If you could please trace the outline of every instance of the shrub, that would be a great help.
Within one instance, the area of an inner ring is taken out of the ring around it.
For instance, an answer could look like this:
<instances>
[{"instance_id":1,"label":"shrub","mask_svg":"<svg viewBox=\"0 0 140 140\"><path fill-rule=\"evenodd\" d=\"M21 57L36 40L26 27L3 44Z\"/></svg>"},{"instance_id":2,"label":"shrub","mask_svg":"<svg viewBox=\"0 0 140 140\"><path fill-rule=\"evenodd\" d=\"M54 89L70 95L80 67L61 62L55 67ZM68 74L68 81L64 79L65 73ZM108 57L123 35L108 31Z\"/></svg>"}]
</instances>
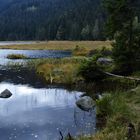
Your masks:
<instances>
[{"instance_id":1,"label":"shrub","mask_svg":"<svg viewBox=\"0 0 140 140\"><path fill-rule=\"evenodd\" d=\"M105 75L102 70L103 70L103 67L97 64L96 60L97 60L99 56L94 56L93 58L87 61L82 64L81 65L79 70L79 74L88 82L95 81L99 81L104 79L105 77Z\"/></svg>"}]
</instances>

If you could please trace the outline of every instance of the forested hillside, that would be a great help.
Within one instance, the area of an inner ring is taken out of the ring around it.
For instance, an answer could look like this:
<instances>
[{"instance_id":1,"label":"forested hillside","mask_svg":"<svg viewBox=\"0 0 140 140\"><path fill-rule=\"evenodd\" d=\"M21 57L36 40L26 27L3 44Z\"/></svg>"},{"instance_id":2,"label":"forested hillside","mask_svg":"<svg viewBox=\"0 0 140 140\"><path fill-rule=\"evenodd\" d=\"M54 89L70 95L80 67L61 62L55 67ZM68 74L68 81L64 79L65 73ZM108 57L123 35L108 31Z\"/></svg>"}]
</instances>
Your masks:
<instances>
[{"instance_id":1,"label":"forested hillside","mask_svg":"<svg viewBox=\"0 0 140 140\"><path fill-rule=\"evenodd\" d=\"M56 40L54 39L61 40L100 40L104 39L103 30L104 23L105 19L105 13L101 7L101 0L0 0L0 40Z\"/></svg>"}]
</instances>

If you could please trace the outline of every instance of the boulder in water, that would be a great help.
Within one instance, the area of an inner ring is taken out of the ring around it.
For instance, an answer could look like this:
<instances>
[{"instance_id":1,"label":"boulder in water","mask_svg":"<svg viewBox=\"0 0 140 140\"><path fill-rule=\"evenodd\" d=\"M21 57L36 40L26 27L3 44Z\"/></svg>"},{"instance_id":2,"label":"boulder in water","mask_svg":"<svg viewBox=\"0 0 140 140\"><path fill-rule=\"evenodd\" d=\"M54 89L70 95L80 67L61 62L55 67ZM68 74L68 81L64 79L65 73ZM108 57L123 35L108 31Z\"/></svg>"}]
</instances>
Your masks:
<instances>
[{"instance_id":1,"label":"boulder in water","mask_svg":"<svg viewBox=\"0 0 140 140\"><path fill-rule=\"evenodd\" d=\"M83 96L85 97L81 97L77 102L76 100L76 105L81 109L85 111L89 111L93 109L95 105L95 102L94 101L91 97L87 96Z\"/></svg>"},{"instance_id":2,"label":"boulder in water","mask_svg":"<svg viewBox=\"0 0 140 140\"><path fill-rule=\"evenodd\" d=\"M0 98L8 98L12 96L12 93L7 89L5 90L4 91L0 93Z\"/></svg>"}]
</instances>

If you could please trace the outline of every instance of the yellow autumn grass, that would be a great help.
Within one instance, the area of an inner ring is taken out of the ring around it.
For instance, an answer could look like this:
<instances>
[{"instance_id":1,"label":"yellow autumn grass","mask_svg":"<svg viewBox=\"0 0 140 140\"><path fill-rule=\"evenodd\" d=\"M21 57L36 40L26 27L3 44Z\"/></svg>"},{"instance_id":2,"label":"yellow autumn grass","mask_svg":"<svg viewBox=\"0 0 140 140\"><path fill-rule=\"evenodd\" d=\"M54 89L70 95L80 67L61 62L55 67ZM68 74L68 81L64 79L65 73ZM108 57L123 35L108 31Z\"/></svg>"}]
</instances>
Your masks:
<instances>
[{"instance_id":1,"label":"yellow autumn grass","mask_svg":"<svg viewBox=\"0 0 140 140\"><path fill-rule=\"evenodd\" d=\"M71 50L75 49L76 46L78 45L78 46L86 48L88 50L101 49L102 47L111 48L111 41L36 41L35 43L31 44L14 45L0 46L0 49L9 49L26 50Z\"/></svg>"},{"instance_id":2,"label":"yellow autumn grass","mask_svg":"<svg viewBox=\"0 0 140 140\"><path fill-rule=\"evenodd\" d=\"M78 62L77 64L75 63L66 63L62 64L64 63L52 64L46 63L44 64L43 64L37 67L37 72L40 76L44 78L46 82L51 83L55 83L59 84L57 83L66 84L71 84L75 83L78 79L80 77L77 77L77 73L79 66Z\"/></svg>"}]
</instances>

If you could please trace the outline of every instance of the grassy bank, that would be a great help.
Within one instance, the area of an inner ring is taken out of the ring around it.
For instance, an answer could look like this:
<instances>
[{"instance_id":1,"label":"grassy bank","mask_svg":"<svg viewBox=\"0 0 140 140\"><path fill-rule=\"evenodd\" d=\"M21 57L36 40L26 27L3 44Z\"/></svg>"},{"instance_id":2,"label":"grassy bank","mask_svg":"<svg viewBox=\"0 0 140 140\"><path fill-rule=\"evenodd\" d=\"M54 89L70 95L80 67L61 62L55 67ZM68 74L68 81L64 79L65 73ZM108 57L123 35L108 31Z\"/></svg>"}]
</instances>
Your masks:
<instances>
[{"instance_id":1,"label":"grassy bank","mask_svg":"<svg viewBox=\"0 0 140 140\"><path fill-rule=\"evenodd\" d=\"M92 136L88 136L77 138L77 140L129 140L139 140L140 138L140 87L130 92L118 92L110 94L106 96L102 99L99 101L97 101L97 112L98 116L104 116L106 123L104 129ZM134 125L134 129L133 127L131 131L128 127L131 127L129 126Z\"/></svg>"},{"instance_id":2,"label":"grassy bank","mask_svg":"<svg viewBox=\"0 0 140 140\"><path fill-rule=\"evenodd\" d=\"M56 59L44 59L44 61L39 61L34 63L33 61L26 64L30 66L34 64L34 66L33 66L36 70L37 74L44 79L47 83L66 84L73 84L82 79L79 75L78 77L78 70L80 66L80 64L87 60L87 58L85 57L74 57L70 58Z\"/></svg>"},{"instance_id":3,"label":"grassy bank","mask_svg":"<svg viewBox=\"0 0 140 140\"><path fill-rule=\"evenodd\" d=\"M87 61L89 59L86 57L68 57L70 58L53 59L55 58L45 59L37 59L29 60L25 62L10 62L7 64L7 68L12 69L18 70L24 67L29 69L30 70L35 70L37 75L47 83L45 84L64 84L69 85L74 84L79 81L83 80L83 78L79 75L78 74L79 68L83 62Z\"/></svg>"}]
</instances>

